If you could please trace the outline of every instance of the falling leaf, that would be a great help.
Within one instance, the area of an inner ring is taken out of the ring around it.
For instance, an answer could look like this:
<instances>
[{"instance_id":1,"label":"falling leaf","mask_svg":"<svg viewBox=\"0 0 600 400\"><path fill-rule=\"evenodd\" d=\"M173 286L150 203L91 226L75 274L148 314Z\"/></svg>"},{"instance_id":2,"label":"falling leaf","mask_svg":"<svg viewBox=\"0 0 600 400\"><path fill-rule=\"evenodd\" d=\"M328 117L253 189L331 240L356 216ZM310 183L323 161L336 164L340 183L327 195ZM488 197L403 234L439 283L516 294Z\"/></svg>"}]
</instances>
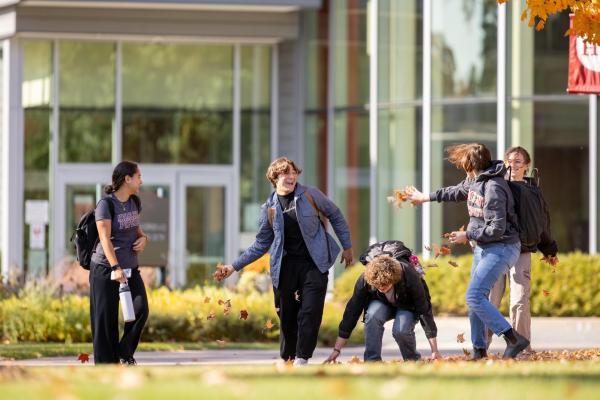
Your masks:
<instances>
[{"instance_id":1,"label":"falling leaf","mask_svg":"<svg viewBox=\"0 0 600 400\"><path fill-rule=\"evenodd\" d=\"M359 357L355 355L356 356L352 356L349 361L350 364L357 364L361 363L361 361Z\"/></svg>"},{"instance_id":2,"label":"falling leaf","mask_svg":"<svg viewBox=\"0 0 600 400\"><path fill-rule=\"evenodd\" d=\"M224 316L225 315L229 315L231 311L231 308L227 307L225 307L223 311Z\"/></svg>"},{"instance_id":3,"label":"falling leaf","mask_svg":"<svg viewBox=\"0 0 600 400\"><path fill-rule=\"evenodd\" d=\"M425 247L424 245L425 250L430 251L431 251L431 247L426 245Z\"/></svg>"},{"instance_id":4,"label":"falling leaf","mask_svg":"<svg viewBox=\"0 0 600 400\"><path fill-rule=\"evenodd\" d=\"M463 348L462 350L465 356L469 357L471 354L468 350Z\"/></svg>"},{"instance_id":5,"label":"falling leaf","mask_svg":"<svg viewBox=\"0 0 600 400\"><path fill-rule=\"evenodd\" d=\"M458 343L462 343L465 342L464 336L464 332L462 333L461 333L457 335L457 339L456 339Z\"/></svg>"},{"instance_id":6,"label":"falling leaf","mask_svg":"<svg viewBox=\"0 0 600 400\"><path fill-rule=\"evenodd\" d=\"M271 319L268 319L265 324L265 328L268 329L269 329L273 328L274 324L273 324Z\"/></svg>"},{"instance_id":7,"label":"falling leaf","mask_svg":"<svg viewBox=\"0 0 600 400\"><path fill-rule=\"evenodd\" d=\"M545 289L543 289L542 292L545 297L549 296L550 295L550 291Z\"/></svg>"},{"instance_id":8,"label":"falling leaf","mask_svg":"<svg viewBox=\"0 0 600 400\"><path fill-rule=\"evenodd\" d=\"M226 342L223 340L216 340L216 344L217 343L219 347L224 347Z\"/></svg>"},{"instance_id":9,"label":"falling leaf","mask_svg":"<svg viewBox=\"0 0 600 400\"><path fill-rule=\"evenodd\" d=\"M299 302L300 301L300 297L299 290L296 290L294 293L294 295L295 301Z\"/></svg>"},{"instance_id":10,"label":"falling leaf","mask_svg":"<svg viewBox=\"0 0 600 400\"><path fill-rule=\"evenodd\" d=\"M451 266L455 267L455 268L459 266L460 265L456 262L452 260L449 260L448 262Z\"/></svg>"},{"instance_id":11,"label":"falling leaf","mask_svg":"<svg viewBox=\"0 0 600 400\"><path fill-rule=\"evenodd\" d=\"M89 362L89 355L86 353L80 353L78 357L78 362L79 360L82 364L88 362Z\"/></svg>"},{"instance_id":12,"label":"falling leaf","mask_svg":"<svg viewBox=\"0 0 600 400\"><path fill-rule=\"evenodd\" d=\"M245 320L247 320L248 316L248 314L247 309L246 311L245 309L240 311L240 319Z\"/></svg>"},{"instance_id":13,"label":"falling leaf","mask_svg":"<svg viewBox=\"0 0 600 400\"><path fill-rule=\"evenodd\" d=\"M440 254L447 255L451 254L451 250L450 248L446 246L442 246L440 249Z\"/></svg>"},{"instance_id":14,"label":"falling leaf","mask_svg":"<svg viewBox=\"0 0 600 400\"><path fill-rule=\"evenodd\" d=\"M216 318L215 312L213 311L211 311L207 317L207 320L211 320Z\"/></svg>"},{"instance_id":15,"label":"falling leaf","mask_svg":"<svg viewBox=\"0 0 600 400\"><path fill-rule=\"evenodd\" d=\"M395 202L395 200L396 200L394 196L387 196L386 199L387 202L391 204Z\"/></svg>"},{"instance_id":16,"label":"falling leaf","mask_svg":"<svg viewBox=\"0 0 600 400\"><path fill-rule=\"evenodd\" d=\"M436 268L439 266L435 263L428 263L426 266L430 268Z\"/></svg>"},{"instance_id":17,"label":"falling leaf","mask_svg":"<svg viewBox=\"0 0 600 400\"><path fill-rule=\"evenodd\" d=\"M209 297L205 297L204 302L205 303L209 303L211 300L211 298Z\"/></svg>"},{"instance_id":18,"label":"falling leaf","mask_svg":"<svg viewBox=\"0 0 600 400\"><path fill-rule=\"evenodd\" d=\"M219 305L224 305L226 309L227 308L231 308L232 307L230 299L224 301L224 300L219 299L218 302Z\"/></svg>"},{"instance_id":19,"label":"falling leaf","mask_svg":"<svg viewBox=\"0 0 600 400\"><path fill-rule=\"evenodd\" d=\"M451 237L451 233L444 233L443 235L442 233L442 238L449 239Z\"/></svg>"},{"instance_id":20,"label":"falling leaf","mask_svg":"<svg viewBox=\"0 0 600 400\"><path fill-rule=\"evenodd\" d=\"M458 231L460 232L464 232L465 228L465 227L463 224L459 229Z\"/></svg>"}]
</instances>

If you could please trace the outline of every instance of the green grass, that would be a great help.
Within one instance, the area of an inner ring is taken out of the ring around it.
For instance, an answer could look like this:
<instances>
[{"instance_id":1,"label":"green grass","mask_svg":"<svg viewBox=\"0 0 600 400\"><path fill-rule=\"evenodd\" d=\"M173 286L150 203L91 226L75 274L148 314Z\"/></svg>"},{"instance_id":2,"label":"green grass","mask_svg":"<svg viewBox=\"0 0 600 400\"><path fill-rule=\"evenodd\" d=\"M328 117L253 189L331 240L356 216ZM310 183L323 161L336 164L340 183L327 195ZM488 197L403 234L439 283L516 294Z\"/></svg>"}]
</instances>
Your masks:
<instances>
[{"instance_id":1,"label":"green grass","mask_svg":"<svg viewBox=\"0 0 600 400\"><path fill-rule=\"evenodd\" d=\"M0 345L0 358L20 360L18 359L28 359L44 357L63 356L75 356L81 353L92 354L92 343L73 343L69 344L57 343L17 343L15 344L4 344ZM222 348L231 349L274 349L278 348L278 343L227 343L222 347L215 342L182 343L154 342L140 343L137 351L164 351L197 350Z\"/></svg>"},{"instance_id":2,"label":"green grass","mask_svg":"<svg viewBox=\"0 0 600 400\"><path fill-rule=\"evenodd\" d=\"M595 399L600 391L600 361L518 363L493 361L477 363L462 362L382 364L375 365L349 364L330 366L311 366L301 369L293 369L286 366L218 367L213 366L191 367L91 367L33 368L13 367L0 369L0 399L42 398L85 399L103 399L122 398L146 400L151 399L272 399L379 399L492 399L496 400L513 399L551 400L556 399Z\"/></svg>"}]
</instances>

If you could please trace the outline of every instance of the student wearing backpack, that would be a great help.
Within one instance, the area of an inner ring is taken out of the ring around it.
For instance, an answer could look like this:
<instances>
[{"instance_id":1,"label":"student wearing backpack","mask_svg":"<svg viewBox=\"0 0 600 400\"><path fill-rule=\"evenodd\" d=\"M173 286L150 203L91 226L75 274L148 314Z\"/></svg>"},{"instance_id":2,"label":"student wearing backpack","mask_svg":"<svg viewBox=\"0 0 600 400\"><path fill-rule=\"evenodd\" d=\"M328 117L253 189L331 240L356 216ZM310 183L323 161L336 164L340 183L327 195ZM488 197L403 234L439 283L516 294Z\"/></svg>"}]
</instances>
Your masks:
<instances>
[{"instance_id":1,"label":"student wearing backpack","mask_svg":"<svg viewBox=\"0 0 600 400\"><path fill-rule=\"evenodd\" d=\"M540 250L546 259L554 266L558 263L556 242L552 239L549 213L546 205L542 198L542 210L546 218L539 218L539 237L532 242L527 243L525 238L521 242L521 249L519 257L515 264L510 267L508 273L501 276L492 289L490 295L490 300L495 306L499 307L506 288L506 280L508 276L510 294L509 311L511 324L514 330L531 341L531 323L530 302L531 280L531 254ZM524 177L526 176L531 160L529 153L522 147L512 147L505 153L505 163L510 168L509 173L510 185L518 185L530 187L535 190L537 186L533 179ZM523 226L529 216L519 214L519 221ZM491 342L492 334L488 330L488 347ZM525 351L531 351L530 345Z\"/></svg>"},{"instance_id":2,"label":"student wearing backpack","mask_svg":"<svg viewBox=\"0 0 600 400\"><path fill-rule=\"evenodd\" d=\"M404 360L417 360L421 358L417 350L414 328L417 320L421 323L430 344L433 359L441 359L437 346L437 329L433 315L429 290L423 277L424 272L417 259L401 241L385 241L372 244L359 258L366 267L365 271L357 279L352 296L346 305L333 351L324 363L335 363L355 327L362 313L364 317L365 352L364 361L381 361L382 340L385 322L394 319L392 334L398 345Z\"/></svg>"},{"instance_id":3,"label":"student wearing backpack","mask_svg":"<svg viewBox=\"0 0 600 400\"><path fill-rule=\"evenodd\" d=\"M123 161L114 168L111 185L106 186L105 191L107 195L98 204L95 211L95 216L99 239L91 259L90 272L90 308L94 358L95 364L110 363L118 363L135 366L136 362L133 356L139 342L149 312L145 287L139 272L137 254L143 251L148 241L139 224L139 214L141 208L137 194L142 183L141 174L137 164L130 161ZM119 341L119 284L128 283L133 301L135 321L125 323L123 336ZM130 278L126 276L127 270L131 271Z\"/></svg>"},{"instance_id":4,"label":"student wearing backpack","mask_svg":"<svg viewBox=\"0 0 600 400\"><path fill-rule=\"evenodd\" d=\"M483 144L474 143L454 145L446 149L449 161L466 172L467 176L459 185L442 188L428 195L409 187L409 200L416 204L421 204L428 201L466 201L470 218L466 231L455 231L450 234L450 242L454 244L465 244L470 241L475 243L470 283L466 295L466 301L469 308L469 315L473 348L473 359L480 359L486 357L487 340L486 327L492 330L496 335L504 337L507 346L503 358L514 358L529 345L529 341L513 329L498 310L489 300L489 294L492 287L499 278L507 272L508 268L516 263L520 252L520 242L513 196L504 177L506 169L502 160L492 160L490 152Z\"/></svg>"},{"instance_id":5,"label":"student wearing backpack","mask_svg":"<svg viewBox=\"0 0 600 400\"><path fill-rule=\"evenodd\" d=\"M282 157L273 161L265 174L275 190L269 197L261 209L258 232L254 243L230 265L220 266L213 276L219 282L264 255L270 249L270 269L275 295L275 302L280 320L280 357L285 360L294 359L294 366L307 364L315 349L322 317L327 286L329 269L335 261L340 250L338 246L326 230L322 217L328 219L343 247L341 259L348 266L353 262L352 247L349 228L339 208L318 189L296 183L301 171L292 160Z\"/></svg>"}]
</instances>

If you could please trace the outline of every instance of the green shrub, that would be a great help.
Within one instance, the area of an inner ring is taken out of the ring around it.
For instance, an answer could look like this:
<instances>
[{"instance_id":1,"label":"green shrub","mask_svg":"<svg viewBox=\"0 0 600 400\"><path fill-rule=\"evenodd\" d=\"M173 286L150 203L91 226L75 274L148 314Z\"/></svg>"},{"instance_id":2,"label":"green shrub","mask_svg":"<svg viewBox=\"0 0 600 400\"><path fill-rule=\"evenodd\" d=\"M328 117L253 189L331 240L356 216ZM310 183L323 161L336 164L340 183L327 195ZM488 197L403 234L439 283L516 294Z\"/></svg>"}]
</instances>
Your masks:
<instances>
[{"instance_id":1,"label":"green shrub","mask_svg":"<svg viewBox=\"0 0 600 400\"><path fill-rule=\"evenodd\" d=\"M531 292L531 310L533 316L571 316L575 317L600 316L600 256L577 252L559 255L559 265L554 269L540 260L540 253L532 253ZM467 315L468 310L464 299L470 278L472 254L458 257L442 257L423 262L426 273L426 280L430 289L435 315ZM343 303L351 296L354 283L364 267L357 265L349 269L336 280L335 299ZM508 293L505 293L500 310L506 315L508 311ZM454 267L449 264L450 259L457 263L459 267Z\"/></svg>"}]
</instances>

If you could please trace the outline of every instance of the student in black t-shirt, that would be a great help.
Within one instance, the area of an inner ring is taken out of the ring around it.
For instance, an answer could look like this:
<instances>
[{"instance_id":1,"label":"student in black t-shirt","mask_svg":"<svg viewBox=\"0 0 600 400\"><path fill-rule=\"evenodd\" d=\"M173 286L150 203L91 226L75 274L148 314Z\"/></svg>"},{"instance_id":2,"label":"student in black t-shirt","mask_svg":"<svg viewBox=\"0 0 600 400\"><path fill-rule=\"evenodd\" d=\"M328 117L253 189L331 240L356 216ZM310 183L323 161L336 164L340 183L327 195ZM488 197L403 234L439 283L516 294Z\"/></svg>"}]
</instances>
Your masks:
<instances>
[{"instance_id":1,"label":"student in black t-shirt","mask_svg":"<svg viewBox=\"0 0 600 400\"><path fill-rule=\"evenodd\" d=\"M112 185L108 185L105 189L107 196L98 203L95 212L96 222L100 239L92 256L90 270L90 305L91 323L95 363L117 363L135 365L134 353L140 340L141 334L149 313L145 288L138 269L137 254L145 249L148 239L141 228L139 222L140 202L136 195L142 183L140 170L136 163L124 160L115 167L112 177ZM125 323L123 337L119 340L118 314L119 310L119 285L128 282L132 297L136 320ZM130 278L126 276L128 270L132 272Z\"/></svg>"}]
</instances>

